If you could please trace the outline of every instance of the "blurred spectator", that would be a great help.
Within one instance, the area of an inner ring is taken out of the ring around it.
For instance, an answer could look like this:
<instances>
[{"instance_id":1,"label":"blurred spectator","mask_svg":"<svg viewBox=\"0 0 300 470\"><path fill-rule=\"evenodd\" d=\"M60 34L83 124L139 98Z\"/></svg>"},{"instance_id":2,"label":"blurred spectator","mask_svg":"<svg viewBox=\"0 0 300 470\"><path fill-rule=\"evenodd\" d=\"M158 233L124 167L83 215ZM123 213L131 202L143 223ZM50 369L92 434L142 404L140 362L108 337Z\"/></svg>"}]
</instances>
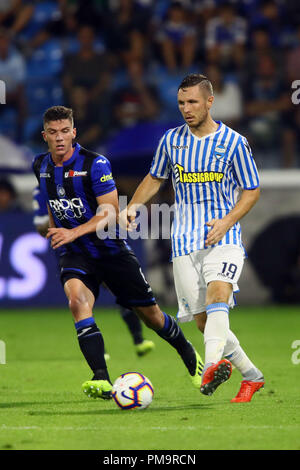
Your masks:
<instances>
[{"instance_id":1,"label":"blurred spectator","mask_svg":"<svg viewBox=\"0 0 300 470\"><path fill-rule=\"evenodd\" d=\"M213 85L214 95L215 99L211 110L211 114L214 119L223 121L227 125L235 128L239 126L242 118L242 95L240 87L235 81L225 81L224 76L220 68L215 65L209 65L206 69L206 76L208 76Z\"/></svg>"},{"instance_id":2,"label":"blurred spectator","mask_svg":"<svg viewBox=\"0 0 300 470\"><path fill-rule=\"evenodd\" d=\"M106 55L96 52L94 47L95 37L94 29L90 25L80 26L78 36L80 47L78 53L67 55L63 72L63 82L66 96L69 101L73 86L80 86L86 88L88 95L88 102L100 104L103 97L109 85L109 68Z\"/></svg>"},{"instance_id":3,"label":"blurred spectator","mask_svg":"<svg viewBox=\"0 0 300 470\"><path fill-rule=\"evenodd\" d=\"M10 30L11 35L15 35L19 33L28 23L32 16L34 10L34 6L32 1L15 0L0 0L0 26L7 28Z\"/></svg>"},{"instance_id":4,"label":"blurred spectator","mask_svg":"<svg viewBox=\"0 0 300 470\"><path fill-rule=\"evenodd\" d=\"M46 41L54 37L60 39L63 53L70 53L74 52L78 46L76 37L79 25L90 25L97 33L97 35L104 30L104 19L103 21L104 12L108 15L108 9L105 1L91 0L88 2L81 0L67 1L69 0L59 0L59 9L41 30L29 41L27 41L27 48L35 49L41 45Z\"/></svg>"},{"instance_id":5,"label":"blurred spectator","mask_svg":"<svg viewBox=\"0 0 300 470\"><path fill-rule=\"evenodd\" d=\"M295 46L288 51L287 50L286 59L286 66L287 78L290 83L291 83L295 80L296 80L300 79L300 26L299 24L295 33L294 45Z\"/></svg>"},{"instance_id":6,"label":"blurred spectator","mask_svg":"<svg viewBox=\"0 0 300 470\"><path fill-rule=\"evenodd\" d=\"M79 86L75 86L71 89L70 96L70 105L73 110L74 114L75 127L77 128L77 135L81 145L95 151L101 138L103 137L105 125L100 126L100 120L101 110L92 103L89 103L87 89Z\"/></svg>"},{"instance_id":7,"label":"blurred spectator","mask_svg":"<svg viewBox=\"0 0 300 470\"><path fill-rule=\"evenodd\" d=\"M297 85L300 78L300 26L298 26L295 39L295 46L286 54L286 66L285 73L286 71L287 98L290 102L290 108L283 115L283 126L282 131L283 141L282 162L282 166L288 168L296 165L297 161L297 155L299 155L300 127L300 105L292 102L292 94L295 89L291 87L295 80Z\"/></svg>"},{"instance_id":8,"label":"blurred spectator","mask_svg":"<svg viewBox=\"0 0 300 470\"><path fill-rule=\"evenodd\" d=\"M272 47L271 40L268 30L265 27L261 26L253 30L250 37L250 47L247 51L246 55L245 66L243 73L248 76L252 76L255 72L258 66L259 61L264 57L270 56L275 63L276 67L276 73L281 73L283 70L284 62L283 57L283 53L281 49Z\"/></svg>"},{"instance_id":9,"label":"blurred spectator","mask_svg":"<svg viewBox=\"0 0 300 470\"><path fill-rule=\"evenodd\" d=\"M117 90L113 97L114 124L118 128L132 126L142 121L148 120L152 120L158 115L159 109L159 102L157 93L155 88L147 84L144 78L144 73L143 66L141 61L132 61L127 66L128 85Z\"/></svg>"},{"instance_id":10,"label":"blurred spectator","mask_svg":"<svg viewBox=\"0 0 300 470\"><path fill-rule=\"evenodd\" d=\"M291 26L290 21L285 19L285 3L289 2L279 2L275 0L262 0L259 5L259 8L256 14L252 19L252 23L250 26L255 28L258 26L263 27L267 30L271 40L271 45L274 47L283 47L288 46L291 40L292 36L292 32L293 28Z\"/></svg>"},{"instance_id":11,"label":"blurred spectator","mask_svg":"<svg viewBox=\"0 0 300 470\"><path fill-rule=\"evenodd\" d=\"M61 0L59 14L54 18L47 22L44 28L37 32L31 39L26 42L25 51L29 55L35 49L39 47L48 40L54 37L60 39L63 53L71 52L72 44L76 39L79 24L74 7L69 5L68 2L62 1Z\"/></svg>"},{"instance_id":12,"label":"blurred spectator","mask_svg":"<svg viewBox=\"0 0 300 470\"><path fill-rule=\"evenodd\" d=\"M83 24L88 24L92 26L96 29L102 29L105 25L105 21L108 14L108 8L109 0L70 0L61 0L63 4L63 8L69 10L73 10L75 17L77 22Z\"/></svg>"},{"instance_id":13,"label":"blurred spectator","mask_svg":"<svg viewBox=\"0 0 300 470\"><path fill-rule=\"evenodd\" d=\"M3 179L3 177L0 181L0 214L9 213L13 213L23 211L18 201L18 197L15 189L11 183L8 179Z\"/></svg>"},{"instance_id":14,"label":"blurred spectator","mask_svg":"<svg viewBox=\"0 0 300 470\"><path fill-rule=\"evenodd\" d=\"M218 15L207 22L205 43L206 49L206 59L208 63L214 63L222 67L224 70L229 71L236 68L240 68L244 61L245 46L247 34L247 23L243 18L237 15L235 7L231 3L225 2L221 4Z\"/></svg>"},{"instance_id":15,"label":"blurred spectator","mask_svg":"<svg viewBox=\"0 0 300 470\"><path fill-rule=\"evenodd\" d=\"M160 46L160 53L165 65L171 73L178 69L189 69L194 62L195 59L197 39L196 31L188 18L188 12L180 1L173 1L170 6L167 12L167 19L159 26L159 30L157 34L157 40Z\"/></svg>"},{"instance_id":16,"label":"blurred spectator","mask_svg":"<svg viewBox=\"0 0 300 470\"><path fill-rule=\"evenodd\" d=\"M289 168L297 166L297 159L299 163L299 155L300 147L299 149L300 135L300 109L299 104L294 106L291 102L290 110L282 115L282 119L283 123L282 130L282 157L281 166L285 168ZM286 99L290 99L290 92L288 98Z\"/></svg>"},{"instance_id":17,"label":"blurred spectator","mask_svg":"<svg viewBox=\"0 0 300 470\"><path fill-rule=\"evenodd\" d=\"M237 128L249 122L250 139L265 147L272 145L281 150L282 158L281 165L287 167L297 164L300 115L299 106L291 105L291 82L300 79L300 8L298 0L168 0L48 0L0 0L0 79L5 81L7 90L7 105L0 107L0 133L22 143L33 143L42 110L54 104L64 102L72 107L78 116L76 124L86 146L93 147L105 137L113 119L116 128L154 119L163 123L167 121L182 122L176 104L177 86L186 70L191 71L201 62L200 68L212 77L216 98L211 112L215 119L223 119L228 124ZM147 80L139 71L142 67L148 72ZM29 104L27 114L24 83ZM241 115L242 103L246 107L242 120ZM65 60L62 74L62 56ZM149 85L155 82L157 89Z\"/></svg>"},{"instance_id":18,"label":"blurred spectator","mask_svg":"<svg viewBox=\"0 0 300 470\"><path fill-rule=\"evenodd\" d=\"M21 55L13 45L10 34L6 29L0 28L0 78L5 82L6 90L6 105L1 107L0 108L0 115L6 112L10 107L16 111L16 140L19 141L22 139L22 135L26 111L24 87L26 69L25 68L25 61Z\"/></svg>"},{"instance_id":19,"label":"blurred spectator","mask_svg":"<svg viewBox=\"0 0 300 470\"><path fill-rule=\"evenodd\" d=\"M292 24L297 27L300 23L300 5L299 0L288 0L288 2L285 2L286 17L288 20L290 24Z\"/></svg>"},{"instance_id":20,"label":"blurred spectator","mask_svg":"<svg viewBox=\"0 0 300 470\"><path fill-rule=\"evenodd\" d=\"M105 20L106 41L107 49L110 53L113 64L117 67L126 65L135 60L143 60L145 56L146 44L146 36L148 27L149 17L145 15L143 10L137 3L132 0L119 0L117 9L109 14Z\"/></svg>"},{"instance_id":21,"label":"blurred spectator","mask_svg":"<svg viewBox=\"0 0 300 470\"><path fill-rule=\"evenodd\" d=\"M257 68L253 76L249 77L248 83L245 90L246 101L245 106L245 115L248 120L250 137L254 140L255 143L265 149L271 146L278 145L278 137L280 136L281 118L283 112L288 110L290 106L290 101L287 97L277 69L274 60L268 55L266 56L261 56L258 61Z\"/></svg>"}]
</instances>

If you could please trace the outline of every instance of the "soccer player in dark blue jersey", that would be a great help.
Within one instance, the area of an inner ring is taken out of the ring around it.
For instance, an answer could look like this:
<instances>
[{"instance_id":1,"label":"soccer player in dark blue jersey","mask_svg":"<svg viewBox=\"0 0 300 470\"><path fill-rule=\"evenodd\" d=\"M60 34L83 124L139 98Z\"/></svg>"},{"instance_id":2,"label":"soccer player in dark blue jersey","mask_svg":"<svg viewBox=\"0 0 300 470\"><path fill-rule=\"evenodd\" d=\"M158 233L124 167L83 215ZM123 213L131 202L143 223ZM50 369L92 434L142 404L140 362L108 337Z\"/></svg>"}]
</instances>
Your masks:
<instances>
[{"instance_id":1,"label":"soccer player in dark blue jersey","mask_svg":"<svg viewBox=\"0 0 300 470\"><path fill-rule=\"evenodd\" d=\"M133 309L148 327L152 329L177 350L189 372L193 385L199 389L203 364L200 357L172 317L161 311L143 274L138 261L133 252L122 238L98 238L96 231L101 224L107 224L107 207L113 218L119 213L118 196L109 161L103 156L89 151L74 142L76 135L72 110L61 106L55 106L44 112L44 125L43 138L48 143L49 152L39 155L34 159L33 168L40 188L47 201L50 225L47 236L51 241L51 246L60 254L61 279L75 323L80 348L93 373L93 378L83 384L83 391L90 397L111 398L112 385L109 376L104 356L104 341L102 335L93 318L93 308L101 283L105 283L116 297L116 302L125 307Z\"/></svg>"},{"instance_id":2,"label":"soccer player in dark blue jersey","mask_svg":"<svg viewBox=\"0 0 300 470\"><path fill-rule=\"evenodd\" d=\"M146 339L144 339L141 321L137 315L130 309L126 308L120 306L120 313L122 318L126 324L133 340L135 351L138 356L144 356L153 350L155 346L154 342ZM36 229L41 236L46 237L49 226L49 216L47 206L47 202L44 195L37 186L33 192L33 223ZM110 356L106 351L105 355L105 359L108 360Z\"/></svg>"}]
</instances>

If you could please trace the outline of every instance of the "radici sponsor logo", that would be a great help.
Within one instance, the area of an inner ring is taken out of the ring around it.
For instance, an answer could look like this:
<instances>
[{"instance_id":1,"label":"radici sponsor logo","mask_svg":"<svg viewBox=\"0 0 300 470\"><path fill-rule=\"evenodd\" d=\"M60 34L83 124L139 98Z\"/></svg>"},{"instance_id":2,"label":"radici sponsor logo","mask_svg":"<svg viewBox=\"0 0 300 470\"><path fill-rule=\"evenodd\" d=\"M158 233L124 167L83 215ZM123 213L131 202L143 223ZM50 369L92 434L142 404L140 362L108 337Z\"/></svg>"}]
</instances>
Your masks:
<instances>
[{"instance_id":1,"label":"radici sponsor logo","mask_svg":"<svg viewBox=\"0 0 300 470\"><path fill-rule=\"evenodd\" d=\"M55 217L56 217L60 220L73 219L80 219L86 211L86 209L83 204L81 198L73 198L71 199L61 198L59 199L50 199L49 204L54 213Z\"/></svg>"}]
</instances>

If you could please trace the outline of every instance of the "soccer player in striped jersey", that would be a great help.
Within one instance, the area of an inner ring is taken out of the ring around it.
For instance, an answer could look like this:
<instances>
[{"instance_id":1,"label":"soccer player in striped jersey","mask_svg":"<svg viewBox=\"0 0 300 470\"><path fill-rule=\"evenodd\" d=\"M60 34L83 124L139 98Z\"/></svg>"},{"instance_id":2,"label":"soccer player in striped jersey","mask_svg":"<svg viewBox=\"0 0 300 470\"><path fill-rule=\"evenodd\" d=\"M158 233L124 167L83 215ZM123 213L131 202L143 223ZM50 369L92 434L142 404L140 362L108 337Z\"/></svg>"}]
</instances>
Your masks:
<instances>
[{"instance_id":1,"label":"soccer player in striped jersey","mask_svg":"<svg viewBox=\"0 0 300 470\"><path fill-rule=\"evenodd\" d=\"M241 347L238 340L229 327L229 309L234 306L234 295L242 268L245 255L241 237L240 219L252 208L259 198L259 178L249 145L244 137L221 122L214 121L209 113L214 101L212 83L202 74L190 74L183 80L178 89L178 106L185 121L184 125L168 130L161 139L153 160L150 171L138 187L122 217L127 216L127 224L134 221L139 205L146 203L156 194L162 184L171 174L175 195L175 211L172 229L172 247L174 280L179 306L178 321L189 321L194 318L199 329L204 333L205 351L205 363L200 391L204 394L211 395L219 385L230 377L233 364L241 373L243 377L239 393L232 401L239 402L250 401L254 393L264 385L264 376L250 360Z\"/></svg>"},{"instance_id":2,"label":"soccer player in striped jersey","mask_svg":"<svg viewBox=\"0 0 300 470\"><path fill-rule=\"evenodd\" d=\"M104 282L116 298L117 303L134 310L145 324L176 349L187 368L194 386L200 385L203 364L200 357L172 317L161 311L155 299L151 288L144 276L138 261L133 252L123 239L116 237L106 238L97 236L96 232L100 227L105 228L109 219L116 220L119 213L118 196L109 161L103 156L87 150L73 142L76 136L72 109L61 106L55 106L45 111L43 138L48 143L49 152L37 156L33 163L33 170L37 178L40 190L47 202L50 227L46 236L51 239L52 248L59 251L61 279L75 323L80 348L93 373L93 378L83 383L83 391L89 396L96 398L110 399L112 387L104 355L104 340L93 316L93 306L99 292L99 286Z\"/></svg>"}]
</instances>

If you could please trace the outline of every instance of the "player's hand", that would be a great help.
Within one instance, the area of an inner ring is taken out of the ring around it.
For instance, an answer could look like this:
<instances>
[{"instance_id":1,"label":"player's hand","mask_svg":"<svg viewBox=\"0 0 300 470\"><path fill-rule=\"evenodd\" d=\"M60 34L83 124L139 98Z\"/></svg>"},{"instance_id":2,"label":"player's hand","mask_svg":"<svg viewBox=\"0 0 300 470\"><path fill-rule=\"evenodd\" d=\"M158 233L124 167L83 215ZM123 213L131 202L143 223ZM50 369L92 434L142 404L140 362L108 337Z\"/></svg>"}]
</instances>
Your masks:
<instances>
[{"instance_id":1,"label":"player's hand","mask_svg":"<svg viewBox=\"0 0 300 470\"><path fill-rule=\"evenodd\" d=\"M134 221L135 221L136 215L136 210L132 207L128 208L130 209L127 208L120 212L119 215L119 224L121 228L126 230L129 231L133 231L136 227L137 226Z\"/></svg>"},{"instance_id":2,"label":"player's hand","mask_svg":"<svg viewBox=\"0 0 300 470\"><path fill-rule=\"evenodd\" d=\"M58 228L49 228L46 237L47 239L51 237L51 246L54 250L65 244L67 244L73 242L76 238L74 231L72 229Z\"/></svg>"},{"instance_id":3,"label":"player's hand","mask_svg":"<svg viewBox=\"0 0 300 470\"><path fill-rule=\"evenodd\" d=\"M213 219L205 224L212 229L208 232L207 238L205 242L205 246L209 246L217 244L225 235L229 229L230 227L227 221L223 219Z\"/></svg>"}]
</instances>

